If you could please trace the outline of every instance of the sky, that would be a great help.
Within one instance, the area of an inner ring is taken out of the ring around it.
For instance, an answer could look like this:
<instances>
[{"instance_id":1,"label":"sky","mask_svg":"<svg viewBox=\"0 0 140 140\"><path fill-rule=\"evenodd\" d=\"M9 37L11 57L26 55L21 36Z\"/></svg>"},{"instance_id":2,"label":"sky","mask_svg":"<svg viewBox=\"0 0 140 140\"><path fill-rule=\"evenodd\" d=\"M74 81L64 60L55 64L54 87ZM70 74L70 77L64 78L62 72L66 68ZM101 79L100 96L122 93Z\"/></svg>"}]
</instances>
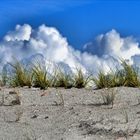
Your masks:
<instances>
[{"instance_id":1,"label":"sky","mask_svg":"<svg viewBox=\"0 0 140 140\"><path fill-rule=\"evenodd\" d=\"M110 72L110 68L114 70L118 67L121 68L120 62L120 58L127 61L132 65L140 68L140 20L139 16L140 10L140 0L1 0L0 3L0 70L9 62L13 61L13 56L19 60L27 63L39 59L40 63L44 62L45 67L48 68L48 62L51 62L61 66L66 71L74 71L78 66L85 72L97 74L101 68L106 73Z\"/></svg>"},{"instance_id":2,"label":"sky","mask_svg":"<svg viewBox=\"0 0 140 140\"><path fill-rule=\"evenodd\" d=\"M140 37L140 20L139 16L140 10L140 0L0 0L0 39L10 30L14 30L16 24L22 24L26 23L31 25L32 27L37 28L39 25L44 24L55 27L61 32L61 34L67 38L69 43L74 47L80 50L84 44L89 41L95 38L99 34L104 33L113 29L114 29L121 33L121 36L132 35L138 38Z\"/></svg>"}]
</instances>

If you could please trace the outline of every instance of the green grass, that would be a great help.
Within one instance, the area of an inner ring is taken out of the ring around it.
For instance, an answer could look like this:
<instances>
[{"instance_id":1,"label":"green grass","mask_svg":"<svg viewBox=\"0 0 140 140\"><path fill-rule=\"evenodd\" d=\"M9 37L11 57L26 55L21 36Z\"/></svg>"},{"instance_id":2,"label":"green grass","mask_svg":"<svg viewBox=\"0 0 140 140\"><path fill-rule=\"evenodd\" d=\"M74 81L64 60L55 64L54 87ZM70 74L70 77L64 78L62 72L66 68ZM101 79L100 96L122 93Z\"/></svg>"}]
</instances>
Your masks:
<instances>
[{"instance_id":1,"label":"green grass","mask_svg":"<svg viewBox=\"0 0 140 140\"><path fill-rule=\"evenodd\" d=\"M100 71L95 79L94 77L93 80L95 84L98 89L105 88L109 88L117 86L116 85L116 80L117 78L114 72L110 72L109 74L106 74L102 71Z\"/></svg>"},{"instance_id":2,"label":"green grass","mask_svg":"<svg viewBox=\"0 0 140 140\"><path fill-rule=\"evenodd\" d=\"M117 69L115 71L111 71L107 74L106 75L103 71L99 71L98 75L95 77L93 79L91 75L84 74L82 70L81 69L77 69L76 73L70 75L65 73L59 68L54 68L54 74L52 73L49 74L45 67L44 69L39 63L34 64L30 70L29 70L23 66L20 62L16 60L14 63L10 63L11 66L13 70L12 73L7 75L6 71L3 72L1 78L2 76L2 84L0 85L6 85L7 83L12 86L15 87L19 86L21 87L25 86L32 87L30 86L37 87L38 87L42 89L46 89L48 87L60 87L69 88L73 87L78 88L85 88L91 79L93 80L95 84L97 89L105 88L109 88L122 86L133 87L139 87L140 85L140 78L138 73L138 69L135 68L125 61L121 61L122 68L120 69L115 68Z\"/></svg>"},{"instance_id":3,"label":"green grass","mask_svg":"<svg viewBox=\"0 0 140 140\"><path fill-rule=\"evenodd\" d=\"M97 88L97 89L106 88L117 87L121 86L134 87L139 87L140 85L140 81L138 73L138 70L126 62L124 61L122 61L121 66L122 64L122 69L116 69L116 71L115 72L111 71L110 73L106 74L102 71L99 72L96 78L93 78L93 80Z\"/></svg>"},{"instance_id":4,"label":"green grass","mask_svg":"<svg viewBox=\"0 0 140 140\"><path fill-rule=\"evenodd\" d=\"M140 82L138 72L136 69L136 68L133 67L124 61L123 60L122 64L124 72L124 86L133 87L139 87L140 86Z\"/></svg>"},{"instance_id":5,"label":"green grass","mask_svg":"<svg viewBox=\"0 0 140 140\"><path fill-rule=\"evenodd\" d=\"M1 85L4 86L7 84L8 79L7 75L7 71L3 71L1 75L1 79L2 77L1 81Z\"/></svg>"},{"instance_id":6,"label":"green grass","mask_svg":"<svg viewBox=\"0 0 140 140\"><path fill-rule=\"evenodd\" d=\"M21 87L26 86L31 87L32 83L32 77L30 72L24 68L22 64L20 62L16 61L16 63L12 64L13 63L9 63L12 67L14 71L12 75L12 77L10 77L10 85L14 87L21 86ZM3 80L6 85L7 78L6 75L3 75Z\"/></svg>"},{"instance_id":7,"label":"green grass","mask_svg":"<svg viewBox=\"0 0 140 140\"><path fill-rule=\"evenodd\" d=\"M74 87L77 88L85 88L88 83L90 80L91 76L90 75L86 76L84 74L81 69L77 69L77 71L74 75L73 77L74 83Z\"/></svg>"},{"instance_id":8,"label":"green grass","mask_svg":"<svg viewBox=\"0 0 140 140\"><path fill-rule=\"evenodd\" d=\"M59 69L56 73L54 85L54 87L60 87L69 88L73 87L73 81L72 77L68 74L66 74L61 70Z\"/></svg>"},{"instance_id":9,"label":"green grass","mask_svg":"<svg viewBox=\"0 0 140 140\"><path fill-rule=\"evenodd\" d=\"M47 76L47 70L42 68L40 65L34 65L32 69L33 73L32 75L33 83L34 88L35 87L39 87L41 89L46 89L49 85L50 84L49 80Z\"/></svg>"}]
</instances>

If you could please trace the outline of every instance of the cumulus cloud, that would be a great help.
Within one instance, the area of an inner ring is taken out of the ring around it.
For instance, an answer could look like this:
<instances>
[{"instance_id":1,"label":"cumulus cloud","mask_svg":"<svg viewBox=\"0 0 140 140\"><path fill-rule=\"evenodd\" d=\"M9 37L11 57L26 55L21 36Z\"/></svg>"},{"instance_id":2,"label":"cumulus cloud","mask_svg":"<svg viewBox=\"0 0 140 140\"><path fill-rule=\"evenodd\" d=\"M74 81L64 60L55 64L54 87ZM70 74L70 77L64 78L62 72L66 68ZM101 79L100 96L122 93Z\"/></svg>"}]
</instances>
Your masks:
<instances>
[{"instance_id":1,"label":"cumulus cloud","mask_svg":"<svg viewBox=\"0 0 140 140\"><path fill-rule=\"evenodd\" d=\"M18 25L16 26L15 31L8 32L8 34L3 38L7 41L24 41L24 40L28 41L30 39L31 31L32 29L30 25L26 24L22 25L24 26Z\"/></svg>"},{"instance_id":2,"label":"cumulus cloud","mask_svg":"<svg viewBox=\"0 0 140 140\"><path fill-rule=\"evenodd\" d=\"M58 30L53 27L48 27L44 25L39 26L37 29L31 29L33 28L29 25L26 24L22 26L18 25L17 25L14 31L11 31L6 34L3 40L3 41L0 42L0 50L1 48L0 54L1 58L1 62L3 65L8 62L11 62L13 57L18 58L16 59L22 60L26 58L31 58L31 57L36 55L37 54L42 54L46 61L46 63L48 63L47 61L51 61L57 63L62 63L67 64L73 71L76 67L80 67L85 71L84 65L83 67L81 64L81 63L75 54L76 54L74 49L68 44L67 39L62 36L58 31Z\"/></svg>"},{"instance_id":3,"label":"cumulus cloud","mask_svg":"<svg viewBox=\"0 0 140 140\"><path fill-rule=\"evenodd\" d=\"M92 60L92 64L98 65L100 69L103 68L106 72L111 68L113 68L119 65L118 61L121 59L127 60L128 61L133 65L137 64L140 59L140 51L139 44L134 37L121 37L119 33L115 30L114 29L105 34L102 34L96 37L96 39L92 42L86 44L83 49L85 50L83 51L90 53L90 56L85 57L83 58L85 62L84 63L89 62L85 60L88 58L91 60ZM88 67L89 66L92 65L87 63Z\"/></svg>"},{"instance_id":4,"label":"cumulus cloud","mask_svg":"<svg viewBox=\"0 0 140 140\"><path fill-rule=\"evenodd\" d=\"M120 58L128 60L132 64L140 64L139 59L140 61L140 52L139 43L132 37L121 37L117 31L113 30L105 34L102 34L96 37L96 39L92 42L85 44L83 48L83 52L76 50L71 46L68 43L66 38L62 36L56 28L43 25L39 26L37 29L33 29L30 25L24 24L23 26L17 25L14 31L11 31L7 33L2 41L0 41L0 58L1 66L5 65L7 62L11 62L13 56L18 59L23 61L24 60L28 60L26 62L30 60L32 61L35 57L43 58L43 64L44 62L47 68L49 62L53 63L58 64L64 69L68 71L75 71L75 68L80 67L84 72L88 71L96 74L100 68L106 72L110 71L110 68L113 69L119 65L119 60ZM49 67L52 69L54 67Z\"/></svg>"}]
</instances>

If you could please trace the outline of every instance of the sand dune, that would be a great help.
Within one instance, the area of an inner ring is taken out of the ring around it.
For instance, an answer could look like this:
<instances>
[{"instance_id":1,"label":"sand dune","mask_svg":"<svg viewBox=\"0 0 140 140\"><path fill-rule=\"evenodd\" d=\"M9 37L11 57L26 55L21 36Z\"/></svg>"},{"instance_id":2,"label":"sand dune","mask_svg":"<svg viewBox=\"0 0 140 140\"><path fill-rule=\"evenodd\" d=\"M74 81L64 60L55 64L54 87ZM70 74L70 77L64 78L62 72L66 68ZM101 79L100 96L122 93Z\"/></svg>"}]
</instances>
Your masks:
<instances>
[{"instance_id":1,"label":"sand dune","mask_svg":"<svg viewBox=\"0 0 140 140\"><path fill-rule=\"evenodd\" d=\"M0 91L0 139L3 140L126 140L124 139L132 140L139 140L140 136L140 89L136 88L121 87L108 90L103 89L99 90L75 89L76 88L69 89L65 89L61 88L57 89L53 88L49 88L48 90L41 90L33 88L29 89L25 87L26 88L2 88ZM103 98L104 92L114 92L115 96L113 104L105 105Z\"/></svg>"}]
</instances>

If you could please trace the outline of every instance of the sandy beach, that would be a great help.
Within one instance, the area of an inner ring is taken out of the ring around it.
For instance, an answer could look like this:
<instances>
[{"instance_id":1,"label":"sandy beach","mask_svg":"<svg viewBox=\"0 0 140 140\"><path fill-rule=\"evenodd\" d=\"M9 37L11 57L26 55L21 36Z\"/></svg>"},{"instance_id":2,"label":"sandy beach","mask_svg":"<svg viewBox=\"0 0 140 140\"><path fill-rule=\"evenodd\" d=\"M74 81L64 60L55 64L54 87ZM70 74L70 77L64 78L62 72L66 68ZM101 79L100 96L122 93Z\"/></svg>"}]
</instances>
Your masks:
<instances>
[{"instance_id":1,"label":"sandy beach","mask_svg":"<svg viewBox=\"0 0 140 140\"><path fill-rule=\"evenodd\" d=\"M103 96L102 96L106 89L97 90L83 89L78 89L74 88L70 89L57 88L59 89L51 88L46 90L42 90L35 88L6 88L2 87L0 91L0 139L3 140L73 140L127 140L139 140L140 134L140 89L136 88L121 87L107 90L110 92L115 92L115 96L114 100L113 105L105 105L104 103Z\"/></svg>"}]
</instances>

